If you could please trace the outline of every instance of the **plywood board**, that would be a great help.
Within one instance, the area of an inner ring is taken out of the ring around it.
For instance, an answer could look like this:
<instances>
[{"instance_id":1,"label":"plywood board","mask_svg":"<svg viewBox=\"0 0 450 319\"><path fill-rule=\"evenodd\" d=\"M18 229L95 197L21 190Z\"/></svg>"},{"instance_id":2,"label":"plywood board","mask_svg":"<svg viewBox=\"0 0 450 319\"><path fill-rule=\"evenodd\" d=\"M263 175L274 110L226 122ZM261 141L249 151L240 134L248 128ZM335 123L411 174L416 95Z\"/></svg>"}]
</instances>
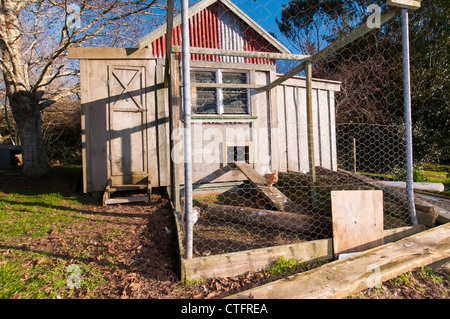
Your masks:
<instances>
[{"instance_id":1,"label":"plywood board","mask_svg":"<svg viewBox=\"0 0 450 319\"><path fill-rule=\"evenodd\" d=\"M379 190L370 190L356 191L331 191L332 218L333 230L333 244L335 257L342 253L346 253L363 251L383 244L383 192Z\"/></svg>"}]
</instances>

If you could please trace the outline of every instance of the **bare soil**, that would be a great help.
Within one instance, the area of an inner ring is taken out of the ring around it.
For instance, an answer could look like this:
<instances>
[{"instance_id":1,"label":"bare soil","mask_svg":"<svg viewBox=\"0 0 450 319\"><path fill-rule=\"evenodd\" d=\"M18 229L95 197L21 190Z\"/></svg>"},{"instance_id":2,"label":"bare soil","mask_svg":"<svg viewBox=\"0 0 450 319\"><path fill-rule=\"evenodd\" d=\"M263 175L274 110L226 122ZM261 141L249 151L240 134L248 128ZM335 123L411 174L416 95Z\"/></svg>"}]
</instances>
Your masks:
<instances>
[{"instance_id":1,"label":"bare soil","mask_svg":"<svg viewBox=\"0 0 450 319\"><path fill-rule=\"evenodd\" d=\"M61 193L65 196L75 196L79 198L80 204L75 209L86 216L83 221L63 230L56 231L40 237L28 239L26 246L15 246L13 241L1 246L4 251L19 249L23 251L41 252L56 259L71 263L81 260L90 264L103 274L107 284L99 286L93 291L84 291L80 288L75 295L76 298L137 299L145 298L166 299L204 299L219 298L282 278L283 276L265 271L226 278L216 278L200 282L186 283L180 282L179 263L179 255L175 223L168 200L162 194L153 194L151 202L126 205L114 205L103 207L98 204L93 205L92 198L74 189L76 177L73 173L63 175L59 172L44 179L31 179L3 176L0 180L0 192L9 192L11 185L20 190L40 188L44 191ZM422 278L419 273L413 272L414 284L383 284L381 289L364 291L351 298L433 298L437 299L449 297L449 274L442 272L435 273L441 280ZM81 258L79 251L84 252ZM81 237L84 240L74 240Z\"/></svg>"}]
</instances>

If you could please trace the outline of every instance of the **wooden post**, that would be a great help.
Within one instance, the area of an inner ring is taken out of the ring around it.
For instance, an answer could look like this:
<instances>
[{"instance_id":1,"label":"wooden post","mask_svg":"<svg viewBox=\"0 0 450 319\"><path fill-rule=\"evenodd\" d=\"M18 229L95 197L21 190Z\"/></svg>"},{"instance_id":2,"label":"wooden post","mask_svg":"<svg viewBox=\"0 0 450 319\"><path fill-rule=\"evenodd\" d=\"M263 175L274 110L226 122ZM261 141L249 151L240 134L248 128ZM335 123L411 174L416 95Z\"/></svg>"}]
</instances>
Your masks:
<instances>
[{"instance_id":1,"label":"wooden post","mask_svg":"<svg viewBox=\"0 0 450 319\"><path fill-rule=\"evenodd\" d=\"M172 54L170 66L170 88L169 107L170 129L169 133L171 154L170 159L170 173L171 194L172 200L176 214L177 214L181 211L180 192L179 169L180 165L173 158L172 150L174 149L175 143L172 139L172 135L175 129L178 129L180 125L179 121L180 111L180 103L179 70L179 62L176 57Z\"/></svg>"},{"instance_id":2,"label":"wooden post","mask_svg":"<svg viewBox=\"0 0 450 319\"><path fill-rule=\"evenodd\" d=\"M314 135L313 122L313 118L312 87L312 65L311 61L306 61L306 87L307 107L307 111L308 115L307 119L308 127L308 145L309 161L310 183L310 192L313 206L316 206L317 202L316 177L315 164Z\"/></svg>"}]
</instances>

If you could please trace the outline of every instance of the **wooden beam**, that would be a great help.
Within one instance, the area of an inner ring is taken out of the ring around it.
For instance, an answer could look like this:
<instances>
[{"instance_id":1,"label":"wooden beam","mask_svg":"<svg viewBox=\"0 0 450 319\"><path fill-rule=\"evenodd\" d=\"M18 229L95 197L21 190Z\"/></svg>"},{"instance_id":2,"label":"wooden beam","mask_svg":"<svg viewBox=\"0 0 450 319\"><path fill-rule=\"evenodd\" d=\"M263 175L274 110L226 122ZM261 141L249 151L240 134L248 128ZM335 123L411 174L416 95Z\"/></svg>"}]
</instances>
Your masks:
<instances>
[{"instance_id":1,"label":"wooden beam","mask_svg":"<svg viewBox=\"0 0 450 319\"><path fill-rule=\"evenodd\" d=\"M287 207L292 201L282 193L275 187L270 188L267 184L265 178L255 171L248 163L244 162L235 162L236 167L245 175L267 200L269 200L272 205L281 211L285 211Z\"/></svg>"},{"instance_id":2,"label":"wooden beam","mask_svg":"<svg viewBox=\"0 0 450 319\"><path fill-rule=\"evenodd\" d=\"M329 260L333 257L332 239L322 239L285 245L262 248L216 255L187 259L181 258L181 276L182 280L191 280L206 279L214 277L227 277L240 275L244 273L260 271L269 267L280 257L288 259L294 259L304 262L315 262ZM423 226L418 225L386 230L384 230L384 243L396 241L424 230ZM183 246L179 240L179 247L182 255L183 251ZM179 222L177 222L177 229L179 234L181 234Z\"/></svg>"},{"instance_id":3,"label":"wooden beam","mask_svg":"<svg viewBox=\"0 0 450 319\"><path fill-rule=\"evenodd\" d=\"M331 218L327 217L297 213L292 213L246 207L240 207L226 205L212 204L205 201L197 200L198 206L202 208L209 217L213 217L230 222L245 224L266 228L267 227L296 233L311 234L321 234L327 237L331 236Z\"/></svg>"},{"instance_id":4,"label":"wooden beam","mask_svg":"<svg viewBox=\"0 0 450 319\"><path fill-rule=\"evenodd\" d=\"M317 205L316 174L315 166L315 154L314 137L313 114L312 84L312 65L311 61L306 61L306 94L307 116L308 148L308 158L310 177L310 195L312 199L313 206L316 207Z\"/></svg>"},{"instance_id":5,"label":"wooden beam","mask_svg":"<svg viewBox=\"0 0 450 319\"><path fill-rule=\"evenodd\" d=\"M313 63L315 63L342 48L348 44L363 36L373 30L373 28L370 28L365 22L358 27L353 30L349 33L343 36L328 46L312 56L309 60ZM270 83L266 86L260 89L263 90L269 90L279 85L290 78L305 70L306 64L304 61L303 63L295 67L276 80ZM380 19L380 24L383 25L391 20L400 13L400 9L395 9L397 10L390 11L382 15Z\"/></svg>"},{"instance_id":6,"label":"wooden beam","mask_svg":"<svg viewBox=\"0 0 450 319\"><path fill-rule=\"evenodd\" d=\"M229 296L225 299L247 299L251 298L260 299L328 299L343 298L396 277L402 274L447 258L450 254L449 240L450 236L450 224L446 224L403 239L396 242L383 245L366 251L351 257L326 264L318 268L298 274Z\"/></svg>"},{"instance_id":7,"label":"wooden beam","mask_svg":"<svg viewBox=\"0 0 450 319\"><path fill-rule=\"evenodd\" d=\"M246 51L236 50L216 49L192 47L191 46L190 51L191 54L215 55L226 56L244 57L253 58L259 58L281 60L304 61L308 60L312 56L308 55L289 54L283 53L262 52ZM182 46L172 46L172 52L177 53L182 53Z\"/></svg>"},{"instance_id":8,"label":"wooden beam","mask_svg":"<svg viewBox=\"0 0 450 319\"><path fill-rule=\"evenodd\" d=\"M226 88L247 89L258 89L262 87L262 85L258 84L245 84L225 83L191 83L191 87L210 88ZM180 83L180 86L183 86L183 83Z\"/></svg>"},{"instance_id":9,"label":"wooden beam","mask_svg":"<svg viewBox=\"0 0 450 319\"><path fill-rule=\"evenodd\" d=\"M135 48L90 48L79 47L75 48L69 48L68 53L68 58L71 59L88 60L92 59L111 60L118 60L131 59L136 60L143 59L147 60L150 59L154 59L151 49L147 49L139 50Z\"/></svg>"},{"instance_id":10,"label":"wooden beam","mask_svg":"<svg viewBox=\"0 0 450 319\"><path fill-rule=\"evenodd\" d=\"M421 0L420 1L408 0L389 0L387 1L388 5L397 7L415 10L421 7Z\"/></svg>"}]
</instances>

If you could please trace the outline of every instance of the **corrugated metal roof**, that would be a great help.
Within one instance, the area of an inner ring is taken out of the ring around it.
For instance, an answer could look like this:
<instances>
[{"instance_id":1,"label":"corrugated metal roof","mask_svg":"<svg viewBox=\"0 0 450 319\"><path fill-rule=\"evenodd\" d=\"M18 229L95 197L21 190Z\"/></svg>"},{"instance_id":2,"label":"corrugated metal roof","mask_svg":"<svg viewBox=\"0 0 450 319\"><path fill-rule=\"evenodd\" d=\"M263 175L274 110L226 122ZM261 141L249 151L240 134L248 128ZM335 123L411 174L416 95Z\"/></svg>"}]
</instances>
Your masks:
<instances>
[{"instance_id":1,"label":"corrugated metal roof","mask_svg":"<svg viewBox=\"0 0 450 319\"><path fill-rule=\"evenodd\" d=\"M190 42L191 47L209 48L248 51L267 52L281 52L275 46L248 24L241 19L242 15L238 15L220 2L215 2L191 16L189 20ZM275 64L274 60L267 59L219 56L215 56L196 54L192 54L191 58L195 60L220 61L238 63ZM153 53L155 57L164 58L166 50L166 35L164 34L151 42ZM172 37L172 45L181 45L181 25L178 25L173 28Z\"/></svg>"}]
</instances>

